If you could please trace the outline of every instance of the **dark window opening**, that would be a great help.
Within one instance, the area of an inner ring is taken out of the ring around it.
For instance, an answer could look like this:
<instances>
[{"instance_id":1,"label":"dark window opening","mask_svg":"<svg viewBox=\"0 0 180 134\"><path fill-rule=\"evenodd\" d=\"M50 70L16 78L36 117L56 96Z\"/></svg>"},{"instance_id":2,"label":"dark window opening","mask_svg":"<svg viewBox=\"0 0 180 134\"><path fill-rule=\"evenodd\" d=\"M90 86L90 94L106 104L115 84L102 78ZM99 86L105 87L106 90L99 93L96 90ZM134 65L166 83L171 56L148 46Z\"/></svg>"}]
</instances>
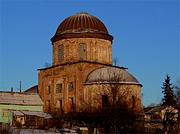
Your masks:
<instances>
[{"instance_id":1,"label":"dark window opening","mask_svg":"<svg viewBox=\"0 0 180 134\"><path fill-rule=\"evenodd\" d=\"M102 95L102 106L103 108L108 106L109 104L108 96L106 95Z\"/></svg>"},{"instance_id":2,"label":"dark window opening","mask_svg":"<svg viewBox=\"0 0 180 134\"><path fill-rule=\"evenodd\" d=\"M133 94L132 99L132 108L135 108L135 96Z\"/></svg>"},{"instance_id":3,"label":"dark window opening","mask_svg":"<svg viewBox=\"0 0 180 134\"><path fill-rule=\"evenodd\" d=\"M59 109L56 109L60 112L63 112L63 104L62 100L58 100L57 103L58 101L58 107L57 108Z\"/></svg>"},{"instance_id":4,"label":"dark window opening","mask_svg":"<svg viewBox=\"0 0 180 134\"><path fill-rule=\"evenodd\" d=\"M69 82L68 86L68 90L71 91L73 91L74 87L73 82Z\"/></svg>"},{"instance_id":5,"label":"dark window opening","mask_svg":"<svg viewBox=\"0 0 180 134\"><path fill-rule=\"evenodd\" d=\"M63 109L62 100L60 100L60 109L62 110Z\"/></svg>"},{"instance_id":6,"label":"dark window opening","mask_svg":"<svg viewBox=\"0 0 180 134\"><path fill-rule=\"evenodd\" d=\"M73 97L70 97L69 100L70 105L70 109L74 111L75 110L75 106Z\"/></svg>"}]
</instances>

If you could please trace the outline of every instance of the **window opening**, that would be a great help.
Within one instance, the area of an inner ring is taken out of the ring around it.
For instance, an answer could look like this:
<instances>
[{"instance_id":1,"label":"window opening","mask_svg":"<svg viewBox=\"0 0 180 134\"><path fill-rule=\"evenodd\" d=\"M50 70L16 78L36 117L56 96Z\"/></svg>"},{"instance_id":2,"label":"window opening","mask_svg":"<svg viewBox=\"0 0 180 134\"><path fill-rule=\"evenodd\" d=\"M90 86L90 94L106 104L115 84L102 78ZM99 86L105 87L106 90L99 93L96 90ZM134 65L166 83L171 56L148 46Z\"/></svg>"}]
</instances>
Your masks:
<instances>
[{"instance_id":1,"label":"window opening","mask_svg":"<svg viewBox=\"0 0 180 134\"><path fill-rule=\"evenodd\" d=\"M62 44L63 45L59 45L58 48L58 61L61 62L64 60L64 45Z\"/></svg>"},{"instance_id":2,"label":"window opening","mask_svg":"<svg viewBox=\"0 0 180 134\"><path fill-rule=\"evenodd\" d=\"M85 44L81 43L79 47L79 50L80 60L85 60L86 58L86 45Z\"/></svg>"},{"instance_id":3,"label":"window opening","mask_svg":"<svg viewBox=\"0 0 180 134\"><path fill-rule=\"evenodd\" d=\"M132 99L132 108L135 108L135 96L133 94Z\"/></svg>"},{"instance_id":4,"label":"window opening","mask_svg":"<svg viewBox=\"0 0 180 134\"><path fill-rule=\"evenodd\" d=\"M71 97L69 98L70 108L71 110L75 110L75 106L73 97Z\"/></svg>"},{"instance_id":5,"label":"window opening","mask_svg":"<svg viewBox=\"0 0 180 134\"><path fill-rule=\"evenodd\" d=\"M74 87L73 82L69 82L68 86L68 90L71 91L73 91Z\"/></svg>"},{"instance_id":6,"label":"window opening","mask_svg":"<svg viewBox=\"0 0 180 134\"><path fill-rule=\"evenodd\" d=\"M102 107L107 107L109 103L108 96L106 95L102 95Z\"/></svg>"},{"instance_id":7,"label":"window opening","mask_svg":"<svg viewBox=\"0 0 180 134\"><path fill-rule=\"evenodd\" d=\"M56 93L62 93L62 84L56 84Z\"/></svg>"},{"instance_id":8,"label":"window opening","mask_svg":"<svg viewBox=\"0 0 180 134\"><path fill-rule=\"evenodd\" d=\"M48 94L52 93L51 92L51 88L52 87L48 86Z\"/></svg>"}]
</instances>

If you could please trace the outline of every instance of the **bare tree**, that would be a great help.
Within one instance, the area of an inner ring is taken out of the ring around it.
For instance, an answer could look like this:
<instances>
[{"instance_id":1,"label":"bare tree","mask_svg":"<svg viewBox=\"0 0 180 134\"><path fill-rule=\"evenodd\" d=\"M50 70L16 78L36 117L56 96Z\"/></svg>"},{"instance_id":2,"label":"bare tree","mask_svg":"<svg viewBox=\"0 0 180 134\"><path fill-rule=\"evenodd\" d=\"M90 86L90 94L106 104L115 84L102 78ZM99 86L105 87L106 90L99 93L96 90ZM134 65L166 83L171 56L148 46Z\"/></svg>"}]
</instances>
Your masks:
<instances>
[{"instance_id":1,"label":"bare tree","mask_svg":"<svg viewBox=\"0 0 180 134\"><path fill-rule=\"evenodd\" d=\"M177 127L178 115L178 109L175 109L177 108L170 106L166 106L168 107L165 107L163 111L164 111L162 116L162 120L163 130L165 134L170 133L175 133Z\"/></svg>"}]
</instances>

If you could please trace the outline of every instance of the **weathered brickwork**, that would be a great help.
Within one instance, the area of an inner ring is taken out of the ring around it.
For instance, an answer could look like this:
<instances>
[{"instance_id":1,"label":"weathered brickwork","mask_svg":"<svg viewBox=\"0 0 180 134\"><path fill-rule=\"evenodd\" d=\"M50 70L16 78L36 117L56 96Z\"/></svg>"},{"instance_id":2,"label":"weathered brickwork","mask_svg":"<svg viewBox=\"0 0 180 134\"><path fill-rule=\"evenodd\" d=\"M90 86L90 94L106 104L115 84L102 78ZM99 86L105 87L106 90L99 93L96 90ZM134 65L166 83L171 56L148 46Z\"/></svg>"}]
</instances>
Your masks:
<instances>
[{"instance_id":1,"label":"weathered brickwork","mask_svg":"<svg viewBox=\"0 0 180 134\"><path fill-rule=\"evenodd\" d=\"M86 84L84 90L84 102L81 108L84 109L88 109L90 105L92 111L93 110L100 110L100 109L102 106L102 97L103 95L107 95L110 101L110 98L111 100L114 92L113 93L111 86L113 85L111 84L91 84L93 85ZM127 107L132 109L136 111L140 111L142 110L141 103L141 86L137 85L126 84L122 84L117 88L119 88L118 91L117 95L115 95L117 103L120 99L120 101L125 102L125 104Z\"/></svg>"},{"instance_id":2,"label":"weathered brickwork","mask_svg":"<svg viewBox=\"0 0 180 134\"><path fill-rule=\"evenodd\" d=\"M53 64L56 65L62 64L62 63L82 61L88 61L101 63L106 64L112 64L112 46L110 41L108 40L92 38L72 38L70 39L66 39L60 40L54 43L53 46L53 54L54 52L53 59ZM64 47L64 60L60 61L58 61L58 53L59 49L57 48L61 45L65 46ZM82 55L82 60L81 57L81 52L80 45L83 44L84 46L84 55Z\"/></svg>"},{"instance_id":3,"label":"weathered brickwork","mask_svg":"<svg viewBox=\"0 0 180 134\"><path fill-rule=\"evenodd\" d=\"M72 106L71 103L72 103L70 99L73 98L73 102L76 110L79 110L79 108L81 104L81 98L83 98L84 92L84 83L88 74L93 70L100 67L105 65L83 62L81 63L76 63L64 65L40 71L39 74L39 93L42 99L45 104L44 107L44 111L49 112L47 111L54 112L58 112L61 108L60 103L58 106L58 101L62 100L62 109L65 112L71 111ZM56 93L56 85L58 84L62 84L62 93ZM69 91L68 86L68 85L71 81L72 82L74 87L73 86L73 90ZM49 93L48 89L50 85L50 91Z\"/></svg>"}]
</instances>

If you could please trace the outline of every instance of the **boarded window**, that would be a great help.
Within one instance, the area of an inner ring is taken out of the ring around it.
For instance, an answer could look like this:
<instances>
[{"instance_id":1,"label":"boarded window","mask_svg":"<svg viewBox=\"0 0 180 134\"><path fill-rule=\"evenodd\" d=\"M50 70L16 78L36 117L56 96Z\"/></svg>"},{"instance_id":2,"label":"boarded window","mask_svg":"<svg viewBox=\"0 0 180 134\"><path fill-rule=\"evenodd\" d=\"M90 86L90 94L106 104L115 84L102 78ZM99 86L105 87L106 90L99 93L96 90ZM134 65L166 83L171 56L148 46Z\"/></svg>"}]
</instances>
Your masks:
<instances>
[{"instance_id":1,"label":"boarded window","mask_svg":"<svg viewBox=\"0 0 180 134\"><path fill-rule=\"evenodd\" d=\"M108 100L108 96L106 95L102 95L102 106L103 108L108 106L109 102Z\"/></svg>"},{"instance_id":2,"label":"boarded window","mask_svg":"<svg viewBox=\"0 0 180 134\"><path fill-rule=\"evenodd\" d=\"M56 93L62 93L62 88L63 90L62 85L62 84L56 84Z\"/></svg>"},{"instance_id":3,"label":"boarded window","mask_svg":"<svg viewBox=\"0 0 180 134\"><path fill-rule=\"evenodd\" d=\"M64 59L64 45L59 45L58 48L58 62L62 62Z\"/></svg>"},{"instance_id":4,"label":"boarded window","mask_svg":"<svg viewBox=\"0 0 180 134\"><path fill-rule=\"evenodd\" d=\"M73 91L74 87L73 82L69 82L68 85L68 89L69 91Z\"/></svg>"},{"instance_id":5,"label":"boarded window","mask_svg":"<svg viewBox=\"0 0 180 134\"><path fill-rule=\"evenodd\" d=\"M86 58L86 45L82 43L81 43L79 47L79 52L80 60L85 60Z\"/></svg>"}]
</instances>

